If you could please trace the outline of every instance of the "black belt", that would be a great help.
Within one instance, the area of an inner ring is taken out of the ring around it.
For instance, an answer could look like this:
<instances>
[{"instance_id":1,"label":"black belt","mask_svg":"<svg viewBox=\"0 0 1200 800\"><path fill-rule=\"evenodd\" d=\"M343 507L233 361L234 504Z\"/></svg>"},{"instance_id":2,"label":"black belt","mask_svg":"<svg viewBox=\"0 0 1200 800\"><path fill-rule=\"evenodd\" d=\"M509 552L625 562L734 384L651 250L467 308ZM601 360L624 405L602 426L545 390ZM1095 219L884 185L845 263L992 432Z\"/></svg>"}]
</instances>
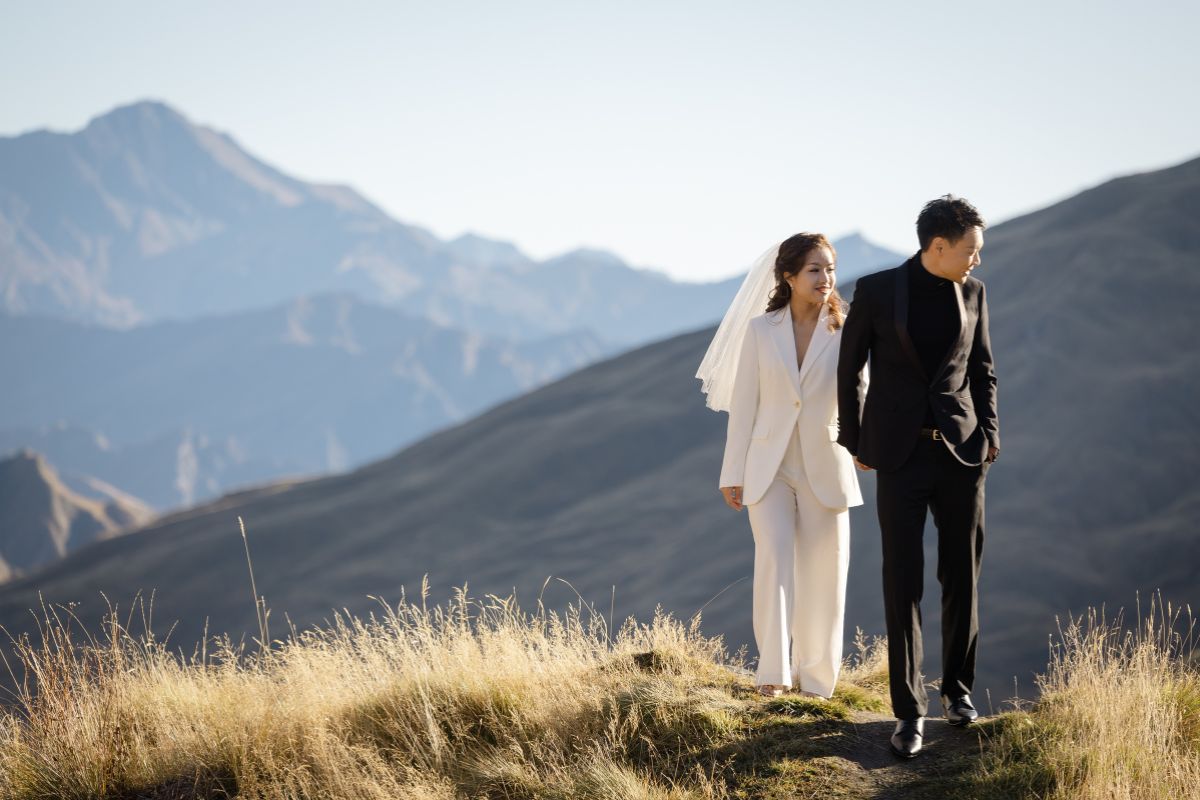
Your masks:
<instances>
[{"instance_id":1,"label":"black belt","mask_svg":"<svg viewBox=\"0 0 1200 800\"><path fill-rule=\"evenodd\" d=\"M938 429L934 428L921 428L920 435L923 438L931 439L935 441L940 441L944 440L944 437Z\"/></svg>"}]
</instances>

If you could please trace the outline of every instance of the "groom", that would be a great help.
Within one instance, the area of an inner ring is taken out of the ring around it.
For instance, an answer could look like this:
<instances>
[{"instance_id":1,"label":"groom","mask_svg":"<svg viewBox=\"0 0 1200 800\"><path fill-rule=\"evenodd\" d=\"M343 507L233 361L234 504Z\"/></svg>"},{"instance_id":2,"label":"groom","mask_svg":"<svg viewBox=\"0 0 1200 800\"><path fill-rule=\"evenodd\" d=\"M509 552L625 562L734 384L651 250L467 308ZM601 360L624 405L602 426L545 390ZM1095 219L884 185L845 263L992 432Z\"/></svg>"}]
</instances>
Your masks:
<instances>
[{"instance_id":1,"label":"groom","mask_svg":"<svg viewBox=\"0 0 1200 800\"><path fill-rule=\"evenodd\" d=\"M860 470L877 470L877 508L882 535L884 596L888 639L890 694L897 725L891 743L894 754L909 759L920 752L928 700L921 673L923 659L920 603L923 585L923 533L927 509L931 509L938 533L938 575L942 591L942 706L950 725L969 725L978 715L969 698L974 679L978 632L977 589L984 530L984 483L988 467L999 455L996 391L984 284L969 274L979 264L985 223L975 208L963 199L947 195L927 203L916 220L920 251L899 267L859 278L842 335L838 372L839 442L853 455ZM864 406L859 404L862 369L870 356L870 378Z\"/></svg>"}]
</instances>

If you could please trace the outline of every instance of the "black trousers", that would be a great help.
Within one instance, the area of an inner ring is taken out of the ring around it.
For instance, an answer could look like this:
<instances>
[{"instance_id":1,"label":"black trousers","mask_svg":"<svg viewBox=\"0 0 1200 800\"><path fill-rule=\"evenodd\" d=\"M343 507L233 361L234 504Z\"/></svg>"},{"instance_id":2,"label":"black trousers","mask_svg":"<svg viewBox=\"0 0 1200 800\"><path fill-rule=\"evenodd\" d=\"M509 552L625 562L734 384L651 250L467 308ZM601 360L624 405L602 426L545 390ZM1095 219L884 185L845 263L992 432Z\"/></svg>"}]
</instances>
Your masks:
<instances>
[{"instance_id":1,"label":"black trousers","mask_svg":"<svg viewBox=\"0 0 1200 800\"><path fill-rule=\"evenodd\" d=\"M974 683L978 632L977 586L984 540L984 484L988 465L967 466L955 459L944 442L921 438L909 459L896 471L877 473L877 507L882 535L883 583L889 654L889 681L893 711L897 719L909 719L927 714L927 696L921 672L923 657L920 605L924 581L923 533L927 509L932 511L938 535L937 575L942 589L942 669L941 694L953 696L970 692Z\"/></svg>"}]
</instances>

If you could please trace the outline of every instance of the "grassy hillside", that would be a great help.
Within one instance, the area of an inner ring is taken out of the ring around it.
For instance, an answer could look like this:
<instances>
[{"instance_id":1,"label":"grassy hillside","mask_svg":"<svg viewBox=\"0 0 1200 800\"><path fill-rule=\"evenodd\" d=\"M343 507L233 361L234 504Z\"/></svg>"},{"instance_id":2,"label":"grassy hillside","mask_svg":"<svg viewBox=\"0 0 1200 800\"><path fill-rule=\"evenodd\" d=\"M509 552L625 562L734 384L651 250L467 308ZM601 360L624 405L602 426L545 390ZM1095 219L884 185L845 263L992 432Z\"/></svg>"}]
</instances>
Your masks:
<instances>
[{"instance_id":1,"label":"grassy hillside","mask_svg":"<svg viewBox=\"0 0 1200 800\"><path fill-rule=\"evenodd\" d=\"M463 588L447 606L427 607L424 596L361 618L341 615L325 628L291 635L265 651L217 637L186 659L111 613L101 638L80 640L69 610L45 608L40 640L25 639L17 649L28 678L17 705L0 714L0 796L8 798L612 798L960 798L1185 798L1200 780L1200 680L1189 664L1190 644L1158 609L1132 633L1092 615L1064 628L1037 704L992 716L966 731L929 720L926 752L913 762L899 762L887 752L886 660L882 642L860 642L831 701L758 697L740 659L690 625L660 613L647 625L630 618L617 630L595 609L524 613L508 598L471 599ZM259 614L267 640L269 615Z\"/></svg>"}]
</instances>

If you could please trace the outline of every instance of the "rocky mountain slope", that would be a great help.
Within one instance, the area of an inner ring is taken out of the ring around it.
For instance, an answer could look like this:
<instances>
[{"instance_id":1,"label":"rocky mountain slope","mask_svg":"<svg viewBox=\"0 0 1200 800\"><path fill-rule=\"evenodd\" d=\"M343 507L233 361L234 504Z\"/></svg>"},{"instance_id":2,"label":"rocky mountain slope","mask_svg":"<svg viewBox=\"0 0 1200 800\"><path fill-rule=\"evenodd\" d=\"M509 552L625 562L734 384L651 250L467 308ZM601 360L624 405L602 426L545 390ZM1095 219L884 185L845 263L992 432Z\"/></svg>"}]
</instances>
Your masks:
<instances>
[{"instance_id":1,"label":"rocky mountain slope","mask_svg":"<svg viewBox=\"0 0 1200 800\"><path fill-rule=\"evenodd\" d=\"M53 467L39 454L26 450L0 461L0 582L46 565L87 544L111 537L146 523L154 516L149 507L132 497L96 481L89 482L92 498L76 492L62 482Z\"/></svg>"}]
</instances>

